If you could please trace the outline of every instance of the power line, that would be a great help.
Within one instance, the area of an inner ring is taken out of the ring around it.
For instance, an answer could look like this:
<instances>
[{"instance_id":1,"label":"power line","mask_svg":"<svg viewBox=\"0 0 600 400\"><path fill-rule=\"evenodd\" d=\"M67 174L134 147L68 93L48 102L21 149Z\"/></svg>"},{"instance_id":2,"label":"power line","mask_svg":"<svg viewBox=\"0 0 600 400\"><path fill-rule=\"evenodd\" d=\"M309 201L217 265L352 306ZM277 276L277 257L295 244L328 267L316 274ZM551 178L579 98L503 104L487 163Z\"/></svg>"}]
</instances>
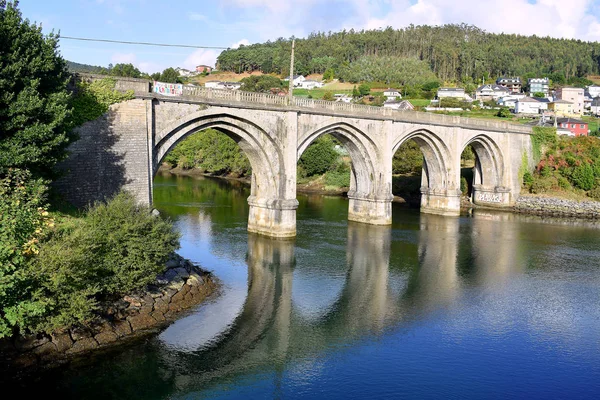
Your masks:
<instances>
[{"instance_id":1,"label":"power line","mask_svg":"<svg viewBox=\"0 0 600 400\"><path fill-rule=\"evenodd\" d=\"M103 39L83 38L67 36L62 36L61 34L60 39L66 39L84 41L99 42L116 43L120 44L141 45L149 46L172 47L188 48L205 49L216 49L225 50L229 47L207 46L183 45L175 44L156 43L144 42L123 41L115 40Z\"/></svg>"}]
</instances>

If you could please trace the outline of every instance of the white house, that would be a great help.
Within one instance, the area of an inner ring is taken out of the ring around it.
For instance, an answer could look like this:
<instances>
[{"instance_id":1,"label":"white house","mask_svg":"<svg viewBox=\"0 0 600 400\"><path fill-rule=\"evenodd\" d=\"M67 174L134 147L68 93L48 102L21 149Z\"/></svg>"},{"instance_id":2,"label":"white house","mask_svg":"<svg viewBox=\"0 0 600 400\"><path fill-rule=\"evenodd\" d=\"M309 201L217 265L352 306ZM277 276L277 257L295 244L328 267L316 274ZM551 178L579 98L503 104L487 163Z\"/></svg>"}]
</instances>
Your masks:
<instances>
[{"instance_id":1,"label":"white house","mask_svg":"<svg viewBox=\"0 0 600 400\"><path fill-rule=\"evenodd\" d=\"M304 89L309 89L320 88L324 86L325 85L321 82L320 82L313 80L305 80L301 82L300 83L298 86Z\"/></svg>"},{"instance_id":2,"label":"white house","mask_svg":"<svg viewBox=\"0 0 600 400\"><path fill-rule=\"evenodd\" d=\"M526 95L522 94L519 95L515 94L516 95L511 95L499 98L497 102L500 106L507 107L513 110L516 106L517 101L526 97Z\"/></svg>"},{"instance_id":3,"label":"white house","mask_svg":"<svg viewBox=\"0 0 600 400\"><path fill-rule=\"evenodd\" d=\"M512 93L508 88L498 85L485 84L477 88L476 93L476 100L487 101L492 100L496 101L500 98L508 96Z\"/></svg>"},{"instance_id":4,"label":"white house","mask_svg":"<svg viewBox=\"0 0 600 400\"><path fill-rule=\"evenodd\" d=\"M585 92L590 98L594 99L600 96L600 86L596 85L591 85L586 88Z\"/></svg>"},{"instance_id":5,"label":"white house","mask_svg":"<svg viewBox=\"0 0 600 400\"><path fill-rule=\"evenodd\" d=\"M384 97L389 100L390 99L401 99L402 97L401 93L396 89L387 88L383 93Z\"/></svg>"},{"instance_id":6,"label":"white house","mask_svg":"<svg viewBox=\"0 0 600 400\"><path fill-rule=\"evenodd\" d=\"M405 100L395 100L392 99L385 101L383 105L384 108L389 108L397 110L408 111L413 111L414 107L409 101Z\"/></svg>"},{"instance_id":7,"label":"white house","mask_svg":"<svg viewBox=\"0 0 600 400\"><path fill-rule=\"evenodd\" d=\"M188 77L196 75L196 73L195 71L191 71L183 68L178 67L174 69L179 75L180 76L184 77Z\"/></svg>"},{"instance_id":8,"label":"white house","mask_svg":"<svg viewBox=\"0 0 600 400\"><path fill-rule=\"evenodd\" d=\"M350 103L352 101L352 97L346 94L334 94L335 101L338 102Z\"/></svg>"},{"instance_id":9,"label":"white house","mask_svg":"<svg viewBox=\"0 0 600 400\"><path fill-rule=\"evenodd\" d=\"M304 76L300 75L294 75L293 78L293 85L294 87L298 87L306 80ZM289 82L291 76L288 76L282 80L287 81Z\"/></svg>"},{"instance_id":10,"label":"white house","mask_svg":"<svg viewBox=\"0 0 600 400\"><path fill-rule=\"evenodd\" d=\"M597 116L600 115L600 97L596 97L592 100L591 105L591 112L592 114Z\"/></svg>"},{"instance_id":11,"label":"white house","mask_svg":"<svg viewBox=\"0 0 600 400\"><path fill-rule=\"evenodd\" d=\"M515 106L515 114L522 114L535 115L539 114L541 110L546 110L548 107L548 103L531 97L524 97L524 98L517 100Z\"/></svg>"},{"instance_id":12,"label":"white house","mask_svg":"<svg viewBox=\"0 0 600 400\"><path fill-rule=\"evenodd\" d=\"M221 89L232 90L239 90L241 87L241 83L239 82L220 82L217 88Z\"/></svg>"},{"instance_id":13,"label":"white house","mask_svg":"<svg viewBox=\"0 0 600 400\"><path fill-rule=\"evenodd\" d=\"M205 82L204 86L207 88L219 88L219 86L222 82L214 80L209 81Z\"/></svg>"}]
</instances>

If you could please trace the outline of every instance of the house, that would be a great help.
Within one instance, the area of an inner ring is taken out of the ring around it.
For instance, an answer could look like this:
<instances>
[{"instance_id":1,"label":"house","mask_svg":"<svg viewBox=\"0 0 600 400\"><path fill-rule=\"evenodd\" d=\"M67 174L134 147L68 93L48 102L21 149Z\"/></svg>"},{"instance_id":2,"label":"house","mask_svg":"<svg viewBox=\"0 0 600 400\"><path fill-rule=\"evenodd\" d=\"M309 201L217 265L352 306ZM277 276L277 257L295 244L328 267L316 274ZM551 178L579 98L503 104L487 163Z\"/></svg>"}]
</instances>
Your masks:
<instances>
[{"instance_id":1,"label":"house","mask_svg":"<svg viewBox=\"0 0 600 400\"><path fill-rule=\"evenodd\" d=\"M588 136L589 131L588 128L588 123L584 121L572 118L557 118L557 127L569 130L574 136Z\"/></svg>"},{"instance_id":2,"label":"house","mask_svg":"<svg viewBox=\"0 0 600 400\"><path fill-rule=\"evenodd\" d=\"M239 90L241 87L241 82L220 82L218 86L219 89L234 90Z\"/></svg>"},{"instance_id":3,"label":"house","mask_svg":"<svg viewBox=\"0 0 600 400\"><path fill-rule=\"evenodd\" d=\"M211 73L213 69L214 68L206 65L199 65L197 66L196 67L196 72L198 73L202 73L206 72L207 73Z\"/></svg>"},{"instance_id":4,"label":"house","mask_svg":"<svg viewBox=\"0 0 600 400\"><path fill-rule=\"evenodd\" d=\"M592 100L590 109L592 114L597 116L600 115L600 96L596 97Z\"/></svg>"},{"instance_id":5,"label":"house","mask_svg":"<svg viewBox=\"0 0 600 400\"><path fill-rule=\"evenodd\" d=\"M320 88L324 86L325 85L321 82L320 82L313 80L305 80L301 82L300 83L298 86L304 89L309 89Z\"/></svg>"},{"instance_id":6,"label":"house","mask_svg":"<svg viewBox=\"0 0 600 400\"><path fill-rule=\"evenodd\" d=\"M400 90L388 88L383 93L384 97L389 100L392 99L392 100L397 99L401 99L402 97L401 93L398 91Z\"/></svg>"},{"instance_id":7,"label":"house","mask_svg":"<svg viewBox=\"0 0 600 400\"><path fill-rule=\"evenodd\" d=\"M185 77L189 77L195 75L196 73L195 71L191 71L186 69L177 67L175 70L179 75L180 76Z\"/></svg>"},{"instance_id":8,"label":"house","mask_svg":"<svg viewBox=\"0 0 600 400\"><path fill-rule=\"evenodd\" d=\"M383 105L384 108L389 108L397 110L408 111L414 111L414 107L409 101L405 100L398 100L390 99L386 101L385 101Z\"/></svg>"},{"instance_id":9,"label":"house","mask_svg":"<svg viewBox=\"0 0 600 400\"><path fill-rule=\"evenodd\" d=\"M545 77L546 78L532 78L528 79L528 83L530 95L532 96L536 93L543 93L546 98L549 94L549 78Z\"/></svg>"},{"instance_id":10,"label":"house","mask_svg":"<svg viewBox=\"0 0 600 400\"><path fill-rule=\"evenodd\" d=\"M570 116L574 116L573 109L573 103L565 100L556 99L548 104L548 110L553 111L555 116L560 117Z\"/></svg>"},{"instance_id":11,"label":"house","mask_svg":"<svg viewBox=\"0 0 600 400\"><path fill-rule=\"evenodd\" d=\"M548 103L539 100L539 99L531 97L524 97L524 98L517 100L515 104L515 113L517 114L538 115L542 110L546 110L548 107Z\"/></svg>"},{"instance_id":12,"label":"house","mask_svg":"<svg viewBox=\"0 0 600 400\"><path fill-rule=\"evenodd\" d=\"M497 85L486 84L481 86L477 88L476 93L476 99L482 101L491 101L489 100L497 101L501 98L510 95L510 90L503 86Z\"/></svg>"},{"instance_id":13,"label":"house","mask_svg":"<svg viewBox=\"0 0 600 400\"><path fill-rule=\"evenodd\" d=\"M518 77L509 77L511 78L503 77L499 77L496 81L496 85L504 87L508 89L512 93L521 93L522 86L521 79Z\"/></svg>"},{"instance_id":14,"label":"house","mask_svg":"<svg viewBox=\"0 0 600 400\"><path fill-rule=\"evenodd\" d=\"M350 103L352 101L352 97L346 94L342 94L338 93L339 94L334 94L335 101L338 102Z\"/></svg>"},{"instance_id":15,"label":"house","mask_svg":"<svg viewBox=\"0 0 600 400\"><path fill-rule=\"evenodd\" d=\"M583 114L584 108L584 89L571 87L564 87L556 89L555 94L555 100L558 99L570 102L572 103L572 114L580 116Z\"/></svg>"},{"instance_id":16,"label":"house","mask_svg":"<svg viewBox=\"0 0 600 400\"><path fill-rule=\"evenodd\" d=\"M600 97L600 86L596 85L590 85L592 86L588 86L585 90L585 92L590 98L594 99L598 97Z\"/></svg>"},{"instance_id":17,"label":"house","mask_svg":"<svg viewBox=\"0 0 600 400\"><path fill-rule=\"evenodd\" d=\"M306 80L304 76L300 75L294 75L292 79L293 81L293 85L294 87L298 87ZM288 76L282 80L287 81L289 82L291 76Z\"/></svg>"},{"instance_id":18,"label":"house","mask_svg":"<svg viewBox=\"0 0 600 400\"><path fill-rule=\"evenodd\" d=\"M522 94L518 94L520 95L509 95L498 99L498 105L512 109L515 109L517 101L526 97L526 95Z\"/></svg>"},{"instance_id":19,"label":"house","mask_svg":"<svg viewBox=\"0 0 600 400\"><path fill-rule=\"evenodd\" d=\"M219 88L219 86L221 83L221 82L216 80L212 80L210 81L206 81L204 85L207 88Z\"/></svg>"},{"instance_id":20,"label":"house","mask_svg":"<svg viewBox=\"0 0 600 400\"><path fill-rule=\"evenodd\" d=\"M466 99L465 98L465 90L462 88L439 88L437 92L437 98L441 100L443 98L454 98L462 100Z\"/></svg>"}]
</instances>

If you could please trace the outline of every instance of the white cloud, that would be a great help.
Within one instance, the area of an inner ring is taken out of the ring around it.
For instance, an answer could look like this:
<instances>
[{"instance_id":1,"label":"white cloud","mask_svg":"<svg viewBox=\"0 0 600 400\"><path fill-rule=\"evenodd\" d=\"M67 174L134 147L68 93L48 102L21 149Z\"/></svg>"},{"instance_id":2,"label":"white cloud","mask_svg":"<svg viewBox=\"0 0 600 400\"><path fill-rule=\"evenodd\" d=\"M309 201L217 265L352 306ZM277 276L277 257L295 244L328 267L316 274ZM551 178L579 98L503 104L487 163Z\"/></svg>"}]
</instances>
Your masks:
<instances>
[{"instance_id":1,"label":"white cloud","mask_svg":"<svg viewBox=\"0 0 600 400\"><path fill-rule=\"evenodd\" d=\"M204 15L199 13L192 12L188 14L188 18L193 21L206 21L207 19L208 18Z\"/></svg>"},{"instance_id":2,"label":"white cloud","mask_svg":"<svg viewBox=\"0 0 600 400\"><path fill-rule=\"evenodd\" d=\"M114 64L121 63L128 64L126 63L136 64L136 55L133 53L114 53L111 58L111 62Z\"/></svg>"},{"instance_id":3,"label":"white cloud","mask_svg":"<svg viewBox=\"0 0 600 400\"><path fill-rule=\"evenodd\" d=\"M250 43L248 39L243 39L235 43L230 46L231 48L236 49L240 47L241 45L248 46Z\"/></svg>"},{"instance_id":4,"label":"white cloud","mask_svg":"<svg viewBox=\"0 0 600 400\"><path fill-rule=\"evenodd\" d=\"M198 65L203 65L214 66L217 58L220 53L214 50L210 49L197 49L185 59L183 63L183 67L187 69L193 70Z\"/></svg>"}]
</instances>

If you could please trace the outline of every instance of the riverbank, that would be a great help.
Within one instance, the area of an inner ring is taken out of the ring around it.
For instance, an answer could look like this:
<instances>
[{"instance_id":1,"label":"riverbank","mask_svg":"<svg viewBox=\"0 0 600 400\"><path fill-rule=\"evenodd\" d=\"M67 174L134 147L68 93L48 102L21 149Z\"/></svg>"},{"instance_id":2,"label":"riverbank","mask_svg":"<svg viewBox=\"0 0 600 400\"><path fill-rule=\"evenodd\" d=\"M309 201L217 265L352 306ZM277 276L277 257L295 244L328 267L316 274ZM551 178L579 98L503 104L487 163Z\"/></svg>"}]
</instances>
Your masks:
<instances>
[{"instance_id":1,"label":"riverbank","mask_svg":"<svg viewBox=\"0 0 600 400\"><path fill-rule=\"evenodd\" d=\"M216 291L218 286L211 274L174 253L166 264L166 269L146 290L124 296L116 301L102 305L97 319L85 326L66 329L47 334L20 336L0 341L0 355L3 361L1 370L8 367L13 371L39 367L44 368L58 365L99 350L121 344L138 337L154 332L175 320L182 312L202 303L205 299Z\"/></svg>"}]
</instances>

